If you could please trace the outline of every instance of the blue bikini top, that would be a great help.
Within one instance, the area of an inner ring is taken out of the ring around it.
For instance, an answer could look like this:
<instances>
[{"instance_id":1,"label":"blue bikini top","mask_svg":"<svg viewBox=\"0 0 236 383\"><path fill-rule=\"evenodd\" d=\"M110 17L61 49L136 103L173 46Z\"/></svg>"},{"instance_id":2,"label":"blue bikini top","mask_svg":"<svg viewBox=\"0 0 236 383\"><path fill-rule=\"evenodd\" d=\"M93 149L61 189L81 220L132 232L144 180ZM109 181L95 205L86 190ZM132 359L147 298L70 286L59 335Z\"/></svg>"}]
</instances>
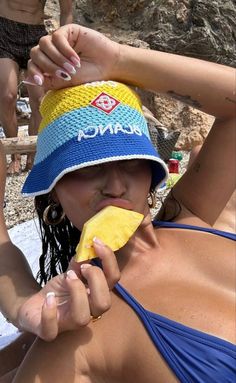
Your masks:
<instances>
[{"instance_id":1,"label":"blue bikini top","mask_svg":"<svg viewBox=\"0 0 236 383\"><path fill-rule=\"evenodd\" d=\"M115 289L118 293L131 307L139 317L147 331L155 346L181 383L231 383L236 382L236 345L219 338L186 326L145 309L134 297L130 295L128 291L117 282ZM236 241L236 235L218 230L168 222L153 221L154 227L175 228L194 230L206 232L224 237Z\"/></svg>"}]
</instances>

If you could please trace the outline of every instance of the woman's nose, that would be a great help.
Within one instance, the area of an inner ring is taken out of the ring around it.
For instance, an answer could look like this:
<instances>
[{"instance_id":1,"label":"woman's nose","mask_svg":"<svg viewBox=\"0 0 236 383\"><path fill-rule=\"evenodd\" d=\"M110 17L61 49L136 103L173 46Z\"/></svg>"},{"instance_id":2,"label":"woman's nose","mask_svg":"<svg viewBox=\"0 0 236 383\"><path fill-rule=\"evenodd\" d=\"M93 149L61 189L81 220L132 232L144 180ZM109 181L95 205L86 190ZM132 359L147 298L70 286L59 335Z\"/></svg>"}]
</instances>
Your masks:
<instances>
[{"instance_id":1,"label":"woman's nose","mask_svg":"<svg viewBox=\"0 0 236 383\"><path fill-rule=\"evenodd\" d=\"M125 194L126 190L126 183L125 176L121 169L116 165L112 166L114 165L109 164L110 166L106 169L104 171L104 181L103 185L102 190L103 195L113 197L117 197L115 198L121 197Z\"/></svg>"}]
</instances>

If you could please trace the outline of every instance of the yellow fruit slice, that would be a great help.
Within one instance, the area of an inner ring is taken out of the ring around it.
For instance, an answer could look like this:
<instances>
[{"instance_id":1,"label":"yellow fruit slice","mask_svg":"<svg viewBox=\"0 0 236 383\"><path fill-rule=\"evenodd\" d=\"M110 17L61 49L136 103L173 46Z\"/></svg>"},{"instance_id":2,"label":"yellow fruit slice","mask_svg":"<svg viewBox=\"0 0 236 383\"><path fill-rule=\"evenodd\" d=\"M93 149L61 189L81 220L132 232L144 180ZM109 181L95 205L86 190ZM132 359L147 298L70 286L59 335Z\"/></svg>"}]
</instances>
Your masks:
<instances>
[{"instance_id":1,"label":"yellow fruit slice","mask_svg":"<svg viewBox=\"0 0 236 383\"><path fill-rule=\"evenodd\" d=\"M98 237L105 244L115 251L124 246L136 230L142 221L144 216L140 213L113 206L107 206L90 219L85 223L82 231L80 241L76 248L76 254L75 258L77 262L85 261L96 257L96 255L93 246L93 238Z\"/></svg>"}]
</instances>

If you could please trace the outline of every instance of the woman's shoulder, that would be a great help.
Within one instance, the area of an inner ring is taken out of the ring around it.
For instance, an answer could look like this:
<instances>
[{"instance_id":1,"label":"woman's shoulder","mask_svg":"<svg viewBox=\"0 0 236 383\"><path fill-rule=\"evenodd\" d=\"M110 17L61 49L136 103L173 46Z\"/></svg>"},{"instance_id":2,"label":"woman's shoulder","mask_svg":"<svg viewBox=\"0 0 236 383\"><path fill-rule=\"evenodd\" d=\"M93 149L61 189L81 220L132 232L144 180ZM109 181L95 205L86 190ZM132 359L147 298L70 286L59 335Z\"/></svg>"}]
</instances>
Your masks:
<instances>
[{"instance_id":1,"label":"woman's shoulder","mask_svg":"<svg viewBox=\"0 0 236 383\"><path fill-rule=\"evenodd\" d=\"M171 191L165 200L159 212L154 218L154 226L159 227L163 227L189 229L199 231L203 231L211 233L226 238L236 240L236 225L235 221L236 207L235 203L236 197L236 191L233 194L219 216L215 221L213 225L211 225L199 217L192 211L179 202L177 198L174 195L173 191Z\"/></svg>"}]
</instances>

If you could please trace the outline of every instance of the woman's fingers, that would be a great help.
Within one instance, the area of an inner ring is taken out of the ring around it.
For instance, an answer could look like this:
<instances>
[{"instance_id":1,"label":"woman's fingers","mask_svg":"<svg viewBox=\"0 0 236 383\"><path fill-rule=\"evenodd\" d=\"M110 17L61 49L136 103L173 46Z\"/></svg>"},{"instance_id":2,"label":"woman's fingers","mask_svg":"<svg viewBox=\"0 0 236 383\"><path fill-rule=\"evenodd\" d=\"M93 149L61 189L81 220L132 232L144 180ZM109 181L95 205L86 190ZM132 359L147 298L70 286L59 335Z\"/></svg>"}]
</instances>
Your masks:
<instances>
[{"instance_id":1,"label":"woman's fingers","mask_svg":"<svg viewBox=\"0 0 236 383\"><path fill-rule=\"evenodd\" d=\"M40 68L30 59L28 62L27 69L27 76L24 81L24 83L31 85L37 85L42 86L44 82L44 75Z\"/></svg>"},{"instance_id":2,"label":"woman's fingers","mask_svg":"<svg viewBox=\"0 0 236 383\"><path fill-rule=\"evenodd\" d=\"M67 272L71 270L73 270L80 279L81 277L81 263L77 262L75 259L75 257L72 257L70 261L68 266L68 270Z\"/></svg>"},{"instance_id":3,"label":"woman's fingers","mask_svg":"<svg viewBox=\"0 0 236 383\"><path fill-rule=\"evenodd\" d=\"M63 56L51 42L51 36L45 36L45 37L41 44L31 49L31 59L28 63L28 71L27 76L26 83L34 85L44 85L45 89L52 87L59 88L71 85L72 77L76 74L80 67L80 63L79 58L75 58L75 54L70 60Z\"/></svg>"},{"instance_id":4,"label":"woman's fingers","mask_svg":"<svg viewBox=\"0 0 236 383\"><path fill-rule=\"evenodd\" d=\"M66 58L74 63L74 65L80 67L80 59L77 53L75 52L74 48L77 44L78 45L81 27L79 25L75 24L71 24L60 28L60 30L61 31L57 30L51 35L52 37L52 42L59 52ZM43 43L45 42L40 39L40 43L42 41Z\"/></svg>"},{"instance_id":5,"label":"woman's fingers","mask_svg":"<svg viewBox=\"0 0 236 383\"><path fill-rule=\"evenodd\" d=\"M76 69L72 62L70 62L65 58L59 54L56 50L51 48L51 53L52 51L51 57L47 56L46 52L39 50L38 46L31 49L31 59L32 65L29 61L28 68L29 72L39 71L43 74L47 74L51 76L56 76L66 81L70 81L72 76L76 74ZM57 57L60 56L60 59Z\"/></svg>"},{"instance_id":6,"label":"woman's fingers","mask_svg":"<svg viewBox=\"0 0 236 383\"><path fill-rule=\"evenodd\" d=\"M113 42L98 32L75 24L68 24L57 29L52 35L44 36L39 40L39 44L31 49L31 60L28 65L29 77L29 81L34 83L34 76L40 81L45 80L43 85L46 90L51 89L58 89L70 86L77 85L88 82L96 81L113 78L110 74L114 69L119 58L120 54L119 44ZM36 85L42 85L37 82Z\"/></svg>"},{"instance_id":7,"label":"woman's fingers","mask_svg":"<svg viewBox=\"0 0 236 383\"><path fill-rule=\"evenodd\" d=\"M81 272L82 276L86 279L88 287L87 291L91 315L95 317L102 315L105 312L111 307L111 297L109 288L105 277L102 269L96 266L89 264L85 263L81 265Z\"/></svg>"},{"instance_id":8,"label":"woman's fingers","mask_svg":"<svg viewBox=\"0 0 236 383\"><path fill-rule=\"evenodd\" d=\"M86 279L88 285L89 291L89 302L90 306L91 314L96 317L100 315L106 311L111 307L111 299L110 290L112 290L115 284L119 281L120 277L120 273L116 257L113 251L108 247L99 239L95 237L93 244L96 254L100 259L102 263L102 268L85 263L81 265L81 272L82 276Z\"/></svg>"},{"instance_id":9,"label":"woman's fingers","mask_svg":"<svg viewBox=\"0 0 236 383\"><path fill-rule=\"evenodd\" d=\"M120 272L117 261L116 257L113 251L107 246L98 238L95 237L93 241L94 250L95 250L97 256L98 256L102 263L102 268L108 284L110 290L112 290L115 284L119 281L120 277Z\"/></svg>"},{"instance_id":10,"label":"woman's fingers","mask_svg":"<svg viewBox=\"0 0 236 383\"><path fill-rule=\"evenodd\" d=\"M75 328L79 327L84 326L89 323L90 319L90 309L88 296L87 289L83 282L78 278L76 274L73 270L68 270L66 279L69 290L70 308L70 316L72 321Z\"/></svg>"},{"instance_id":11,"label":"woman's fingers","mask_svg":"<svg viewBox=\"0 0 236 383\"><path fill-rule=\"evenodd\" d=\"M41 338L47 341L51 341L51 340L55 339L58 333L57 309L57 305L55 295L56 294L52 292L48 292L44 304L42 308L41 319L40 334L38 334Z\"/></svg>"},{"instance_id":12,"label":"woman's fingers","mask_svg":"<svg viewBox=\"0 0 236 383\"><path fill-rule=\"evenodd\" d=\"M62 77L56 76L55 72L54 71L52 76L47 72L43 72L43 69L39 68L32 60L29 60L28 63L27 77L24 81L25 84L32 85L36 85L43 86L45 90L52 89L58 89L66 87L72 85L70 79L69 81L65 81Z\"/></svg>"},{"instance_id":13,"label":"woman's fingers","mask_svg":"<svg viewBox=\"0 0 236 383\"><path fill-rule=\"evenodd\" d=\"M71 270L74 275L73 279L80 278L84 279L87 287L87 294L91 315L98 316L102 314L110 308L111 304L111 297L110 292L113 288L120 278L120 273L115 255L114 254L111 249L104 245L99 239L94 239L94 246L96 254L101 260L103 269L88 263L84 263L82 264L75 261L74 258L70 261L69 268L69 273ZM74 301L75 310L78 310L77 316L81 314L76 297L78 294L78 290L74 289L75 296Z\"/></svg>"},{"instance_id":14,"label":"woman's fingers","mask_svg":"<svg viewBox=\"0 0 236 383\"><path fill-rule=\"evenodd\" d=\"M69 54L69 57L63 54L64 50L61 50L60 46L55 45L53 35L51 36L45 36L40 39L38 46L32 48L31 52L31 56L32 60L36 62L36 63L40 68L44 68L44 72L54 73L59 70L64 70L68 72L68 74L73 75L77 72L75 71L80 68L80 58L69 45L71 51L65 53ZM65 43L66 45L66 40L64 39Z\"/></svg>"},{"instance_id":15,"label":"woman's fingers","mask_svg":"<svg viewBox=\"0 0 236 383\"><path fill-rule=\"evenodd\" d=\"M74 29L78 30L79 26L74 24L64 27L66 28L61 27L59 32L55 31L52 35L44 36L39 40L39 44L31 49L31 53L30 55L33 62L40 68L42 72L48 73L52 75L56 75L59 71L63 71L71 76L75 75L77 70L81 68L80 58L71 46L70 44L74 45L78 37L78 32L74 34Z\"/></svg>"},{"instance_id":16,"label":"woman's fingers","mask_svg":"<svg viewBox=\"0 0 236 383\"><path fill-rule=\"evenodd\" d=\"M94 241L94 247L96 254L100 259L102 263L102 268L89 263L78 263L73 259L71 260L68 271L65 275L57 276L54 283L51 287L55 294L49 292L42 309L41 328L40 337L46 340L51 340L55 338L58 332L64 331L70 329L76 329L87 325L91 320L91 316L98 317L108 310L111 306L111 295L110 291L120 278L120 274L116 258L112 250L105 245L97 238Z\"/></svg>"},{"instance_id":17,"label":"woman's fingers","mask_svg":"<svg viewBox=\"0 0 236 383\"><path fill-rule=\"evenodd\" d=\"M113 289L115 284L119 281L120 277L120 272L117 261L116 257L113 251L100 240L99 238L95 237L93 241L93 245L95 252L97 256L101 261L102 265L102 269L106 279L108 287L111 291ZM76 274L80 277L81 277L81 263L75 261L75 258L73 257L70 262L69 265L68 270L74 270Z\"/></svg>"}]
</instances>

